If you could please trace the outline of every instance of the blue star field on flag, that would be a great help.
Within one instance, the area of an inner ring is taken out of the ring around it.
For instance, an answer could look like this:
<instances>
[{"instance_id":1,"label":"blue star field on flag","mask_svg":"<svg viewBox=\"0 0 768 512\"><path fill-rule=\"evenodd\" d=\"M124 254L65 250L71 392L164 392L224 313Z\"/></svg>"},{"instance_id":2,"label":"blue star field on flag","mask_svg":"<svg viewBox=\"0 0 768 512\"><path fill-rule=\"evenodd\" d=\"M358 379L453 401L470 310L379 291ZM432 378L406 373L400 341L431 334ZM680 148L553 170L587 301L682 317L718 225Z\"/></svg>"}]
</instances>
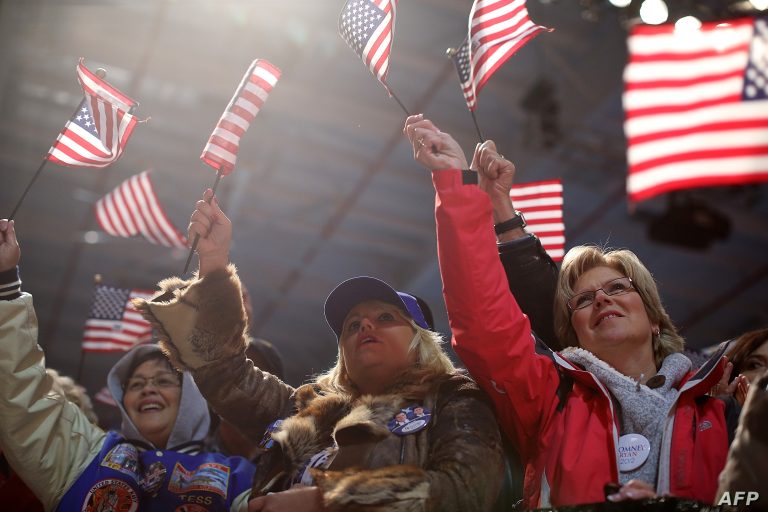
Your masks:
<instances>
[{"instance_id":1,"label":"blue star field on flag","mask_svg":"<svg viewBox=\"0 0 768 512\"><path fill-rule=\"evenodd\" d=\"M764 19L759 19L755 21L753 39L751 43L749 54L749 60L745 70L744 87L742 93L742 100L763 100L768 99L768 22Z\"/></svg>"}]
</instances>

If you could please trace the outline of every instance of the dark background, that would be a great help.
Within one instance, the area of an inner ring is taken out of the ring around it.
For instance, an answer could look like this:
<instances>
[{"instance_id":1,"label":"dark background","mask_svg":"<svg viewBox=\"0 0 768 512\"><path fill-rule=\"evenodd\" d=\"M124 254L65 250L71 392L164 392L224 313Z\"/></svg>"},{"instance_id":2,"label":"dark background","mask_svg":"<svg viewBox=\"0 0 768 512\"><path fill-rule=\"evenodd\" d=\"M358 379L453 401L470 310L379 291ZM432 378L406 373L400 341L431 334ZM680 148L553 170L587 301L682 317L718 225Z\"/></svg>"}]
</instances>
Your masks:
<instances>
[{"instance_id":1,"label":"dark background","mask_svg":"<svg viewBox=\"0 0 768 512\"><path fill-rule=\"evenodd\" d=\"M283 352L288 382L295 384L333 364L336 340L323 319L322 302L335 284L353 275L375 275L432 303L439 331L449 335L435 253L432 185L427 172L413 162L410 148L401 134L404 114L336 33L342 0L295 1L273 0L3 0L0 7L0 214L7 217L46 151L82 97L74 74L78 56L92 69L106 67L108 80L141 103L137 115L152 119L137 128L122 159L106 170L48 166L15 218L22 247L22 287L34 295L48 365L76 377L81 362L80 344L95 274L116 286L153 288L157 280L182 271L186 253L151 245L139 239L116 239L102 233L86 244L84 233L97 229L91 210L93 202L130 176L151 167L159 197L174 224L184 231L195 202L215 176L197 157L251 60L264 57L282 69L284 75L242 141L236 171L222 182L218 197L235 226L233 256L251 293L255 311L254 333L270 340ZM621 100L627 14L603 2L528 0L533 20L556 29L533 40L494 76L480 95L477 114L481 127L518 166L518 182L563 177L567 247L589 242L634 249L658 279L666 307L693 347L704 347L768 323L765 293L768 270L768 203L765 185L696 190L691 196L730 220L730 234L702 250L659 243L648 236L649 224L667 210L668 196L641 203L631 215L624 194L626 167ZM411 111L424 113L471 151L477 139L445 48L459 44L464 36L471 0L414 0L399 2L389 84ZM87 354L80 378L92 394L104 385L106 371L121 354ZM662 226L680 237L693 233L690 227L666 223ZM98 413L109 419L109 411L100 405Z\"/></svg>"}]
</instances>

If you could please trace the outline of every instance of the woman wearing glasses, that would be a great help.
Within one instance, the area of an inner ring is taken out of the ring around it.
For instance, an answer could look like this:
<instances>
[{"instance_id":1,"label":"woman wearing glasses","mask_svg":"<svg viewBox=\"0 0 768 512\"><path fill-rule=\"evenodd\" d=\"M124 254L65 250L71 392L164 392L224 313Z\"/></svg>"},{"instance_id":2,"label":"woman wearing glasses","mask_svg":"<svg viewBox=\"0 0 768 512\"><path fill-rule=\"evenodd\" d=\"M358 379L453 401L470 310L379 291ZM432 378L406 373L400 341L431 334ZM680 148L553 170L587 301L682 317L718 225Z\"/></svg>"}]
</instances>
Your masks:
<instances>
[{"instance_id":1,"label":"woman wearing glasses","mask_svg":"<svg viewBox=\"0 0 768 512\"><path fill-rule=\"evenodd\" d=\"M52 388L52 379L45 373L43 352L37 344L37 328L31 295L21 292L17 266L20 255L13 224L0 219L0 447L12 466L48 510L182 510L245 510L255 466L243 458L204 452L202 446L210 424L207 405L190 375L176 372L156 345L142 345L131 350L115 364L108 376L108 386L122 414L121 430L106 432L93 425L78 407Z\"/></svg>"},{"instance_id":2,"label":"woman wearing glasses","mask_svg":"<svg viewBox=\"0 0 768 512\"><path fill-rule=\"evenodd\" d=\"M411 116L403 129L411 142L416 160L430 169L437 193L436 212L439 261L455 349L479 384L494 400L500 423L517 446L526 465L524 497L525 507L559 506L611 500L634 499L669 494L712 503L717 487L717 477L725 462L729 442L724 402L706 395L723 374L722 350L696 373L682 352L683 342L661 304L656 284L648 270L630 250L608 251L595 247L578 247L569 251L562 264L555 297L555 331L566 350L536 354L529 323L506 285L505 275L494 248L494 227L516 216L508 194L515 166L498 154L492 141L477 146L471 167L479 173L479 185L463 184L461 170L469 167L457 142L421 116Z\"/></svg>"}]
</instances>

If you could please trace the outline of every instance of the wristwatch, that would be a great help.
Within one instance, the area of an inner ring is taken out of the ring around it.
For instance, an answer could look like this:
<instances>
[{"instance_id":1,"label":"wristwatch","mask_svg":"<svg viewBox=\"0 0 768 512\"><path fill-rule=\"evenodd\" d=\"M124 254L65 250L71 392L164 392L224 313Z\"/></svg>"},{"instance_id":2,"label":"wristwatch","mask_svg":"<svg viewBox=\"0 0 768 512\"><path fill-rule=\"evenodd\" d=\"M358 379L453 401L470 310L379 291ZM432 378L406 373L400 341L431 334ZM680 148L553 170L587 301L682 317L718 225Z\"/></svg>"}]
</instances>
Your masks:
<instances>
[{"instance_id":1,"label":"wristwatch","mask_svg":"<svg viewBox=\"0 0 768 512\"><path fill-rule=\"evenodd\" d=\"M519 210L514 210L515 215L509 219L500 223L494 225L495 234L498 236L508 231L518 228L524 228L527 224L523 215Z\"/></svg>"}]
</instances>

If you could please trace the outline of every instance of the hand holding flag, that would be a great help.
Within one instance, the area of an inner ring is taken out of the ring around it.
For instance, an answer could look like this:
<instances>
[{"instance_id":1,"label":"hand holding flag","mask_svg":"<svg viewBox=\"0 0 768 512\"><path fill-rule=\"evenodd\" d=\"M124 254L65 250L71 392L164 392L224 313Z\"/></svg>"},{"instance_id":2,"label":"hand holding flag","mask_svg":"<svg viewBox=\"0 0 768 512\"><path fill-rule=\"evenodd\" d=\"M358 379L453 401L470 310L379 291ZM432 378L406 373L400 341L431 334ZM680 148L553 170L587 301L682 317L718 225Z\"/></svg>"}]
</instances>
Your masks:
<instances>
[{"instance_id":1,"label":"hand holding flag","mask_svg":"<svg viewBox=\"0 0 768 512\"><path fill-rule=\"evenodd\" d=\"M231 173L234 169L240 140L263 105L281 75L280 69L264 59L256 59L250 65L231 100L213 131L200 157L204 163L216 169L217 174L208 203L213 198L222 177ZM198 233L194 239L184 267L183 273L187 273L192 258L200 238Z\"/></svg>"}]
</instances>

